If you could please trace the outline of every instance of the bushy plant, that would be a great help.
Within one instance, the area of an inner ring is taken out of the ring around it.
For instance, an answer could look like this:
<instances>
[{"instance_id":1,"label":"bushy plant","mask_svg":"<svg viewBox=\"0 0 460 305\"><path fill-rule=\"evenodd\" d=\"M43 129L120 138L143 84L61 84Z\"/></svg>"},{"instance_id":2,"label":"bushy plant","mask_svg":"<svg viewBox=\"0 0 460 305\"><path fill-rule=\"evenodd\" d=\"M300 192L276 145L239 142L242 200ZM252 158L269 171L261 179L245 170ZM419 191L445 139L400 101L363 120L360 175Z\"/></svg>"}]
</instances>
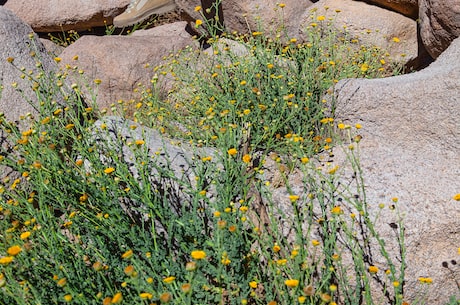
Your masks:
<instances>
[{"instance_id":1,"label":"bushy plant","mask_svg":"<svg viewBox=\"0 0 460 305\"><path fill-rule=\"evenodd\" d=\"M5 138L1 151L1 165L11 170L0 184L0 300L6 304L250 304L403 304L405 257L403 224L395 211L395 241L400 247L399 258L387 253L386 245L375 226L376 217L368 206L358 160L359 128L335 123L322 99L323 94L341 77L370 76L371 64L364 69L364 53L353 53L354 63L345 62L341 46L321 45L325 38L317 25L311 25L311 41L299 45L291 38L285 46L280 39L271 40L258 32L241 40L248 52L245 58L215 47L215 64L194 76L185 69L184 53L177 56L169 67L179 84L191 91L169 93L170 101L160 102L149 89L137 106L134 121L104 117L95 122L101 115L96 106L82 99L81 88L74 84L66 88L66 71L31 80L38 96L37 113L23 117L20 126L1 115L0 129ZM159 134L141 125L156 125L160 132L193 140L183 144L185 157L171 150L164 137L164 146L154 149L150 142ZM321 156L329 158L335 143L345 143L352 174L346 177L341 168L323 161ZM300 177L301 183L294 185L292 176ZM274 192L274 184L286 190Z\"/></svg>"},{"instance_id":2,"label":"bushy plant","mask_svg":"<svg viewBox=\"0 0 460 305\"><path fill-rule=\"evenodd\" d=\"M172 134L211 146L228 147L237 144L234 139L242 137L241 132L251 134L249 146L254 150L277 151L286 152L292 139L304 143L304 148L309 151L313 139L323 135L321 120L327 118L334 110L333 104L326 105L325 95L339 79L358 77L373 78L386 76L397 71L395 64L390 62L385 51L371 46L358 45L358 40L349 38L346 32L340 33L333 27L334 19L312 14L312 21L307 28L305 41L300 42L295 38L285 37L282 30L274 37L268 37L260 30L249 35L231 36L233 35L214 36L208 41L212 46L205 53L189 48L171 56L170 62L157 70L157 77L152 81L161 85L165 78L173 79L174 83L165 101L163 95L159 98L157 92L147 90L136 117L142 124L154 124L158 122Z\"/></svg>"}]
</instances>

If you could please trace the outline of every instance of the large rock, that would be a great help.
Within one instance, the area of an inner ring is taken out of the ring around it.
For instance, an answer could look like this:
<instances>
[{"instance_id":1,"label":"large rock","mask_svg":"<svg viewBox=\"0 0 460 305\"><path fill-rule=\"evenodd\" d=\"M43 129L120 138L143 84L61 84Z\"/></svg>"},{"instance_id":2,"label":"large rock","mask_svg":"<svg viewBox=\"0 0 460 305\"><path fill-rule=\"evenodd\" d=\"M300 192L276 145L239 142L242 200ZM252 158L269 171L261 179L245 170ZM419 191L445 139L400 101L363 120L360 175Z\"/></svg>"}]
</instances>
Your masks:
<instances>
[{"instance_id":1,"label":"large rock","mask_svg":"<svg viewBox=\"0 0 460 305\"><path fill-rule=\"evenodd\" d=\"M36 0L32 1L24 0L8 0L4 6L10 9L18 16L31 26L37 32L58 32L72 30L86 30L92 27L112 24L113 18L122 12L131 0L83 0L79 1L65 0Z\"/></svg>"},{"instance_id":2,"label":"large rock","mask_svg":"<svg viewBox=\"0 0 460 305\"><path fill-rule=\"evenodd\" d=\"M429 53L433 58L437 58L450 44L454 39L460 36L460 1L456 0L445 0L441 1L433 0L420 0L420 32L422 41Z\"/></svg>"},{"instance_id":3,"label":"large rock","mask_svg":"<svg viewBox=\"0 0 460 305\"><path fill-rule=\"evenodd\" d=\"M418 0L360 0L368 3L386 8L404 15L413 19L417 19L418 15Z\"/></svg>"},{"instance_id":4,"label":"large rock","mask_svg":"<svg viewBox=\"0 0 460 305\"><path fill-rule=\"evenodd\" d=\"M405 299L413 301L421 287L417 281L418 277L432 277L434 282L429 289L427 304L446 304L450 295L458 295L458 285L459 275L442 266L447 262L452 269L450 262L458 257L457 249L460 244L460 205L451 198L460 191L460 123L458 117L460 107L460 39L457 39L438 59L427 68L418 72L401 76L373 80L356 79L340 81L335 88L336 96L336 112L337 120L350 124L359 123L363 125L360 158L367 190L367 201L376 208L379 203L392 203L388 198L399 197L397 205L403 214L406 228L407 263ZM383 221L382 228L389 228L387 215L380 216Z\"/></svg>"},{"instance_id":5,"label":"large rock","mask_svg":"<svg viewBox=\"0 0 460 305\"><path fill-rule=\"evenodd\" d=\"M151 79L154 74L153 68L163 62L165 57L188 46L197 46L197 42L185 31L185 21L161 26L148 30L139 30L130 36L106 36L102 37L90 36L84 36L65 49L61 55L63 68L68 64L72 67L78 66L73 77L76 82L80 77L78 71L83 69L86 80L91 87L96 88L92 80L99 79L103 81L97 88L98 95L96 101L100 108L106 108L120 100L127 100L139 98L140 94L134 92L140 84L149 88ZM74 56L78 56L78 60L74 60ZM84 82L79 82L82 87Z\"/></svg>"},{"instance_id":6,"label":"large rock","mask_svg":"<svg viewBox=\"0 0 460 305\"><path fill-rule=\"evenodd\" d=\"M323 23L329 22L331 17L331 26L338 32L343 32L345 29L350 39L357 38L360 42L360 44L376 46L389 52L392 59L403 64L416 60L418 55L417 42L417 25L415 21L400 14L362 2L350 0L324 0L316 3L303 15L302 19L301 36L302 40L308 40L307 32L303 30L312 23L320 23L315 19L323 14L326 18ZM395 37L399 39L399 43L394 41Z\"/></svg>"},{"instance_id":7,"label":"large rock","mask_svg":"<svg viewBox=\"0 0 460 305\"><path fill-rule=\"evenodd\" d=\"M296 35L299 24L299 19L312 3L310 0L289 0L283 1L285 7L281 9L278 5L278 1L264 0L226 0L222 2L222 6L225 28L230 32L249 33L260 30L268 34L281 29L282 25L284 26L288 35L292 37ZM210 3L213 1L205 0L201 1L197 0L176 0L177 5L194 19L203 19L199 12L194 11L196 6L200 6L204 3Z\"/></svg>"},{"instance_id":8,"label":"large rock","mask_svg":"<svg viewBox=\"0 0 460 305\"><path fill-rule=\"evenodd\" d=\"M37 94L32 89L33 81L26 78L20 78L24 73L19 69L24 68L23 70L35 77L42 71L46 74L57 71L58 67L54 61L49 55L37 35L34 34L31 28L9 10L0 6L0 84L3 88L0 91L0 111L5 113L5 117L9 120L18 120L20 116L29 112L34 113L35 111L33 105L37 103ZM7 61L8 58L15 61L11 63ZM37 68L37 62L41 63L40 68Z\"/></svg>"},{"instance_id":9,"label":"large rock","mask_svg":"<svg viewBox=\"0 0 460 305\"><path fill-rule=\"evenodd\" d=\"M64 103L63 97L56 94L53 98L53 93L43 92L39 89L34 92L33 87L44 79L44 86L50 85L47 82L48 77L56 72L58 68L54 60L49 56L47 51L41 42L38 36L34 34L30 26L26 24L9 10L0 5L0 112L5 115L0 120L6 120L14 123L22 130L28 128L28 124L26 120L22 120L27 114L36 115L37 113L36 109L40 100L46 100L51 98L60 103ZM0 145L2 149L10 153L14 153L11 149L14 144L9 142L8 135L4 134L3 129L0 132ZM13 171L9 168L2 165L0 168L0 180L7 176L14 179L18 177L19 173ZM65 86L61 88L65 90Z\"/></svg>"}]
</instances>

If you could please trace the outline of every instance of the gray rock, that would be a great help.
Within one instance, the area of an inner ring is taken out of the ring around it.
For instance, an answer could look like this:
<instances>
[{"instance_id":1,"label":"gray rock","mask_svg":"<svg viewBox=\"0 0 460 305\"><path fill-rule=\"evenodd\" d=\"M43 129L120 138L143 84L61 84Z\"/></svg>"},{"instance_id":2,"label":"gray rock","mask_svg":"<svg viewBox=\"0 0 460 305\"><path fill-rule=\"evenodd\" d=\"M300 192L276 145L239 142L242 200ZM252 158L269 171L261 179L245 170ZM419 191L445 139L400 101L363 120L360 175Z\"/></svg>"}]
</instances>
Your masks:
<instances>
[{"instance_id":1,"label":"gray rock","mask_svg":"<svg viewBox=\"0 0 460 305\"><path fill-rule=\"evenodd\" d=\"M129 167L131 174L135 179L139 179L139 174L137 168L134 151L136 148L135 140L145 140L144 146L148 151L157 167L170 170L172 175L178 179L188 179L193 177L193 171L191 167L192 160L195 158L194 149L178 140L171 140L162 135L156 130L142 126L133 121L114 116L106 116L94 123L93 132L94 139L100 147L116 151L121 158ZM210 150L206 150L202 149L200 153L211 154L215 154ZM152 175L157 175L159 172L152 172ZM197 155L200 152L196 150ZM105 124L104 128L100 127ZM104 158L102 154L100 158Z\"/></svg>"},{"instance_id":2,"label":"gray rock","mask_svg":"<svg viewBox=\"0 0 460 305\"><path fill-rule=\"evenodd\" d=\"M283 1L286 6L282 9L277 6L278 2L267 0L246 0L242 1L230 0L224 0L222 5L224 24L228 32L249 33L256 31L262 31L266 34L275 33L283 27L285 31L281 31L283 36L286 32L291 38L297 35L300 17L313 3L308 0L291 0ZM194 19L203 19L200 13L195 11L195 6L200 6L204 3L210 3L213 1L185 0L175 0L179 7Z\"/></svg>"},{"instance_id":3,"label":"gray rock","mask_svg":"<svg viewBox=\"0 0 460 305\"><path fill-rule=\"evenodd\" d=\"M9 10L4 7L0 7L0 83L3 87L0 97L0 111L5 113L5 117L9 120L18 120L20 116L29 112L34 113L37 100L37 94L32 90L33 80L29 80L27 76L22 80L21 75L30 73L32 77L36 78L39 73L43 71L46 78L49 73L55 73L58 69L57 65L49 55L38 37L31 28ZM40 68L36 67L39 61L41 64ZM14 60L11 64L6 59ZM16 89L11 85L15 83Z\"/></svg>"},{"instance_id":4,"label":"gray rock","mask_svg":"<svg viewBox=\"0 0 460 305\"><path fill-rule=\"evenodd\" d=\"M197 42L185 31L185 21L161 26L148 30L140 30L129 36L106 36L102 37L92 36L84 36L68 47L61 54L61 65L64 69L67 64L73 67L77 67L71 75L72 79L83 87L90 87L92 92L86 91L88 98L96 101L101 109L108 108L119 100L128 101L132 99L139 99L141 89L139 85L149 88L151 79L155 73L152 68L164 62L164 58L188 46L197 46ZM92 81L99 79L103 81L97 88ZM84 78L80 75L79 70L84 70ZM78 60L74 60L74 56L78 56ZM93 97L97 90L97 98ZM139 88L140 92L133 92Z\"/></svg>"},{"instance_id":5,"label":"gray rock","mask_svg":"<svg viewBox=\"0 0 460 305\"><path fill-rule=\"evenodd\" d=\"M5 3L5 7L11 10L18 16L31 26L37 32L59 32L71 30L86 30L92 27L110 25L114 17L121 13L129 3L129 0L109 0L111 1L101 0L94 1L86 0L77 1L65 0L36 0L32 1L22 0L9 0Z\"/></svg>"},{"instance_id":6,"label":"gray rock","mask_svg":"<svg viewBox=\"0 0 460 305\"><path fill-rule=\"evenodd\" d=\"M57 64L48 53L41 41L31 28L9 10L0 5L0 112L5 115L0 119L11 122L21 130L28 128L27 120L20 118L37 115L39 102L42 101L52 99L63 106L64 101L60 93L49 91L42 91L41 88L47 88L54 75L58 70ZM3 134L3 128L0 132L0 144L3 150L10 154L14 152L6 134ZM10 168L0 167L0 179L6 176L17 177L18 173L13 172ZM34 91L33 86L40 83L41 87ZM61 90L66 90L64 85Z\"/></svg>"},{"instance_id":7,"label":"gray rock","mask_svg":"<svg viewBox=\"0 0 460 305\"><path fill-rule=\"evenodd\" d=\"M359 122L363 127L359 155L365 181L368 201L376 210L379 203L390 204L392 196L399 198L397 205L403 214L406 227L407 261L408 261L406 298L413 301L421 285L416 282L419 277L433 277L433 282L427 295L427 304L439 304L446 303L450 295L458 294L458 282L460 277L458 273L453 274L446 268L442 267L443 262L449 262L457 256L457 249L460 242L460 234L457 229L460 224L460 206L451 198L460 191L460 122L457 117L460 112L460 65L457 59L460 57L460 39L457 39L434 63L422 71L406 75L381 79L365 80L361 79L341 80L335 88L337 120L352 125ZM382 221L381 228L389 228L387 224L390 215L384 213L381 217ZM337 160L344 160L346 156L338 150L336 156ZM389 229L387 236L392 234Z\"/></svg>"},{"instance_id":8,"label":"gray rock","mask_svg":"<svg viewBox=\"0 0 460 305\"><path fill-rule=\"evenodd\" d=\"M195 184L195 178L198 174L194 165L194 161L203 157L215 154L214 150L204 148L200 149L194 148L177 140L168 139L155 130L140 125L132 121L113 116L107 116L94 123L92 130L92 140L97 148L95 152L106 166L112 166L112 158L116 155L118 167L121 163L127 166L128 175L124 176L121 183L131 182L138 187L142 188L146 187L167 196L171 211L179 212L184 204L191 201L191 193L196 192L192 189ZM146 215L146 202L140 202L135 198L126 197L118 199L123 210L137 223L144 222L147 227L151 224ZM156 221L156 231L161 234L166 234L167 229ZM86 159L85 166L88 172L92 172L92 164ZM145 141L142 145L136 145L137 140ZM143 165L141 165L138 158L142 154ZM139 174L146 169L147 173ZM149 157L146 161L145 152Z\"/></svg>"},{"instance_id":9,"label":"gray rock","mask_svg":"<svg viewBox=\"0 0 460 305\"><path fill-rule=\"evenodd\" d=\"M372 46L378 47L388 52L394 61L404 64L416 60L418 55L417 42L417 26L415 21L400 14L372 5L360 1L344 0L323 0L312 5L308 11L301 18L302 22L299 28L300 32L300 36L303 41L308 40L307 32L304 29L312 23L320 23L315 17L322 15L327 16L323 23L331 22L333 28L339 33L346 31L349 39L355 38L359 40L359 45ZM399 43L393 40L395 37L399 39Z\"/></svg>"}]
</instances>

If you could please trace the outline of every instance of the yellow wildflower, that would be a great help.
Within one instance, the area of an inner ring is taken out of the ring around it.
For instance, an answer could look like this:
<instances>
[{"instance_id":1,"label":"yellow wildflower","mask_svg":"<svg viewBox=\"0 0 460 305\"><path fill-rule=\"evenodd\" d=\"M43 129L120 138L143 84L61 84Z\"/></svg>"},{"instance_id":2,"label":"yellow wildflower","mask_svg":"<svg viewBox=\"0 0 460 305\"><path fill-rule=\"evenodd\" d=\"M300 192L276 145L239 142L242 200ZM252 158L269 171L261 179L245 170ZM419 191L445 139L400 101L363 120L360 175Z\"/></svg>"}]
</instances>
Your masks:
<instances>
[{"instance_id":1,"label":"yellow wildflower","mask_svg":"<svg viewBox=\"0 0 460 305\"><path fill-rule=\"evenodd\" d=\"M4 257L0 258L0 265L8 265L10 263L14 260L14 257L12 256L6 256L8 257Z\"/></svg>"},{"instance_id":2,"label":"yellow wildflower","mask_svg":"<svg viewBox=\"0 0 460 305\"><path fill-rule=\"evenodd\" d=\"M50 122L51 118L49 116L45 117L45 118L41 120L41 124L45 125L46 124Z\"/></svg>"},{"instance_id":3,"label":"yellow wildflower","mask_svg":"<svg viewBox=\"0 0 460 305\"><path fill-rule=\"evenodd\" d=\"M287 263L287 259L278 259L280 260L276 260L276 264L279 266L285 266Z\"/></svg>"},{"instance_id":4,"label":"yellow wildflower","mask_svg":"<svg viewBox=\"0 0 460 305\"><path fill-rule=\"evenodd\" d=\"M175 279L175 277L174 276L170 276L168 277L163 279L163 282L167 284L172 283Z\"/></svg>"},{"instance_id":5,"label":"yellow wildflower","mask_svg":"<svg viewBox=\"0 0 460 305\"><path fill-rule=\"evenodd\" d=\"M453 197L454 200L459 201L460 201L460 193L459 193L454 196Z\"/></svg>"},{"instance_id":6,"label":"yellow wildflower","mask_svg":"<svg viewBox=\"0 0 460 305\"><path fill-rule=\"evenodd\" d=\"M66 302L71 302L72 300L72 295L68 294L63 297Z\"/></svg>"},{"instance_id":7,"label":"yellow wildflower","mask_svg":"<svg viewBox=\"0 0 460 305\"><path fill-rule=\"evenodd\" d=\"M104 298L104 299L102 303L103 305L107 305L111 304L112 298L113 297L108 297Z\"/></svg>"},{"instance_id":8,"label":"yellow wildflower","mask_svg":"<svg viewBox=\"0 0 460 305\"><path fill-rule=\"evenodd\" d=\"M331 123L335 120L332 118L324 118L319 121L324 124Z\"/></svg>"},{"instance_id":9,"label":"yellow wildflower","mask_svg":"<svg viewBox=\"0 0 460 305\"><path fill-rule=\"evenodd\" d=\"M297 195L289 195L289 198L292 203L296 202L300 197Z\"/></svg>"},{"instance_id":10,"label":"yellow wildflower","mask_svg":"<svg viewBox=\"0 0 460 305\"><path fill-rule=\"evenodd\" d=\"M221 261L222 264L225 265L229 265L231 262L230 258L229 260L228 257L223 257Z\"/></svg>"},{"instance_id":11,"label":"yellow wildflower","mask_svg":"<svg viewBox=\"0 0 460 305\"><path fill-rule=\"evenodd\" d=\"M433 282L432 278L426 277L420 277L419 279L420 283L425 284L431 284Z\"/></svg>"},{"instance_id":12,"label":"yellow wildflower","mask_svg":"<svg viewBox=\"0 0 460 305\"><path fill-rule=\"evenodd\" d=\"M318 22L319 21L324 21L326 19L324 15L321 15L316 18Z\"/></svg>"},{"instance_id":13,"label":"yellow wildflower","mask_svg":"<svg viewBox=\"0 0 460 305\"><path fill-rule=\"evenodd\" d=\"M203 24L203 21L201 19L197 19L195 22L196 27L198 27Z\"/></svg>"},{"instance_id":14,"label":"yellow wildflower","mask_svg":"<svg viewBox=\"0 0 460 305\"><path fill-rule=\"evenodd\" d=\"M140 293L140 295L138 295L142 298L140 299L152 299L153 295L151 293L143 292L145 293Z\"/></svg>"},{"instance_id":15,"label":"yellow wildflower","mask_svg":"<svg viewBox=\"0 0 460 305\"><path fill-rule=\"evenodd\" d=\"M327 172L332 175L333 174L335 174L339 167L338 165L334 167Z\"/></svg>"},{"instance_id":16,"label":"yellow wildflower","mask_svg":"<svg viewBox=\"0 0 460 305\"><path fill-rule=\"evenodd\" d=\"M251 281L250 283L249 281L249 285L252 289L256 289L257 287L257 282L255 281Z\"/></svg>"},{"instance_id":17,"label":"yellow wildflower","mask_svg":"<svg viewBox=\"0 0 460 305\"><path fill-rule=\"evenodd\" d=\"M122 258L124 259L128 259L132 257L133 255L133 251L131 250L130 250L126 251L126 252L122 254Z\"/></svg>"},{"instance_id":18,"label":"yellow wildflower","mask_svg":"<svg viewBox=\"0 0 460 305\"><path fill-rule=\"evenodd\" d=\"M122 302L123 298L122 294L121 292L117 292L113 297L111 301L112 304L118 304Z\"/></svg>"},{"instance_id":19,"label":"yellow wildflower","mask_svg":"<svg viewBox=\"0 0 460 305\"><path fill-rule=\"evenodd\" d=\"M125 267L124 272L126 275L134 277L138 274L137 273L133 265L127 265L129 266Z\"/></svg>"},{"instance_id":20,"label":"yellow wildflower","mask_svg":"<svg viewBox=\"0 0 460 305\"><path fill-rule=\"evenodd\" d=\"M195 250L191 252L191 254L192 258L196 260L200 260L206 258L206 252L205 252L201 250Z\"/></svg>"},{"instance_id":21,"label":"yellow wildflower","mask_svg":"<svg viewBox=\"0 0 460 305\"><path fill-rule=\"evenodd\" d=\"M11 256L15 256L21 252L22 250L20 246L16 245L13 246L9 248L8 247L7 253Z\"/></svg>"},{"instance_id":22,"label":"yellow wildflower","mask_svg":"<svg viewBox=\"0 0 460 305\"><path fill-rule=\"evenodd\" d=\"M342 210L340 206L336 206L332 208L331 213L337 215L342 213Z\"/></svg>"},{"instance_id":23,"label":"yellow wildflower","mask_svg":"<svg viewBox=\"0 0 460 305\"><path fill-rule=\"evenodd\" d=\"M368 270L369 270L370 273L377 273L379 269L378 267L374 266L369 266Z\"/></svg>"},{"instance_id":24,"label":"yellow wildflower","mask_svg":"<svg viewBox=\"0 0 460 305\"><path fill-rule=\"evenodd\" d=\"M289 287L290 288L294 288L298 286L299 284L299 280L293 279L287 279L289 280L285 280L285 285Z\"/></svg>"},{"instance_id":25,"label":"yellow wildflower","mask_svg":"<svg viewBox=\"0 0 460 305\"><path fill-rule=\"evenodd\" d=\"M110 174L114 172L116 170L112 167L109 167L105 169L104 172L106 174Z\"/></svg>"},{"instance_id":26,"label":"yellow wildflower","mask_svg":"<svg viewBox=\"0 0 460 305\"><path fill-rule=\"evenodd\" d=\"M29 236L30 238L31 232L27 231L22 233L21 232L20 238L23 240L27 239Z\"/></svg>"},{"instance_id":27,"label":"yellow wildflower","mask_svg":"<svg viewBox=\"0 0 460 305\"><path fill-rule=\"evenodd\" d=\"M231 156L233 156L237 154L237 150L234 148L232 148L228 150L227 153Z\"/></svg>"},{"instance_id":28,"label":"yellow wildflower","mask_svg":"<svg viewBox=\"0 0 460 305\"><path fill-rule=\"evenodd\" d=\"M202 160L204 162L211 161L212 159L212 157L210 156L206 156L208 157L203 157Z\"/></svg>"},{"instance_id":29,"label":"yellow wildflower","mask_svg":"<svg viewBox=\"0 0 460 305\"><path fill-rule=\"evenodd\" d=\"M63 287L67 284L67 280L66 278L63 278L59 279L56 283L58 287Z\"/></svg>"}]
</instances>

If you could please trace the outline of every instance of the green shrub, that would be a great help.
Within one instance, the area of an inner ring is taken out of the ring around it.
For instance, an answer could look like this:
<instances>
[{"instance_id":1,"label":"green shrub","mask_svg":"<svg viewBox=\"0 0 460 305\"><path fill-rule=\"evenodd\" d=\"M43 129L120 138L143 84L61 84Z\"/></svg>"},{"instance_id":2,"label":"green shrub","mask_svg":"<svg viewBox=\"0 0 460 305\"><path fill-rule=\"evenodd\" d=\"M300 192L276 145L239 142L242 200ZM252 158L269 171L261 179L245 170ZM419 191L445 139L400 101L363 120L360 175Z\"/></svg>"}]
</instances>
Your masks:
<instances>
[{"instance_id":1,"label":"green shrub","mask_svg":"<svg viewBox=\"0 0 460 305\"><path fill-rule=\"evenodd\" d=\"M311 22L306 31L306 42L300 42L295 38L284 37L281 33L275 37L266 37L263 32L257 31L251 35L214 37L208 41L211 45L209 55L190 48L171 56L170 62L159 69L153 83L161 87L165 78L175 80L167 97L159 96L158 91L146 90L144 98L137 106L140 110L135 114L137 119L144 124L153 125L159 123L168 133L206 145L225 148L241 144L235 139L241 139L244 133L250 134L250 149L257 150L287 152L292 142L300 142L306 151L317 152L311 145L316 136L324 136L321 121L334 112L333 105L326 105L325 95L339 79L360 77L373 78L385 76L395 72L395 65L390 63L385 52L374 47L356 45L358 41L347 38L347 33L338 33L334 28L334 20L326 20L324 16L313 16Z\"/></svg>"},{"instance_id":2,"label":"green shrub","mask_svg":"<svg viewBox=\"0 0 460 305\"><path fill-rule=\"evenodd\" d=\"M249 56L239 57L227 50L219 51L213 66L192 75L186 68L188 53L179 54L168 67L178 81L176 90L169 95L171 103L157 99L151 90L147 91L134 116L138 123L128 121L112 124L103 120L95 125L95 119L101 115L97 108L84 102L77 84L65 89L66 71L32 80L39 100L37 114L23 117L21 123L25 130L1 116L0 125L5 141L0 153L1 165L14 171L0 183L0 300L6 304L254 304L403 304L405 259L403 227L399 215L395 215L395 239L401 250L397 258L391 256L375 227L376 216L368 208L357 153L359 142L358 130L335 122L326 112L322 97L338 78L357 76L371 77L380 70L370 60L380 60L379 54L366 59L367 51L344 53L348 46L326 44L331 34L312 26L311 41L297 45L293 39L286 45L256 33L239 41L249 50ZM138 136L148 132L139 123L158 126L161 131L191 139L189 169L181 175L173 165L174 160L148 148L149 139ZM343 178L341 168L321 163L320 153L329 154L334 143L348 144L349 163L355 174ZM278 184L286 189L284 199L273 198L273 181L266 178L269 171L278 175ZM291 172L302 178L302 185L293 185L289 179ZM215 146L212 153L199 149L204 145ZM60 95L67 105L54 102L55 95ZM336 127L347 131L342 139L335 131ZM354 62L344 61L351 56ZM181 87L191 91L180 92Z\"/></svg>"}]
</instances>

